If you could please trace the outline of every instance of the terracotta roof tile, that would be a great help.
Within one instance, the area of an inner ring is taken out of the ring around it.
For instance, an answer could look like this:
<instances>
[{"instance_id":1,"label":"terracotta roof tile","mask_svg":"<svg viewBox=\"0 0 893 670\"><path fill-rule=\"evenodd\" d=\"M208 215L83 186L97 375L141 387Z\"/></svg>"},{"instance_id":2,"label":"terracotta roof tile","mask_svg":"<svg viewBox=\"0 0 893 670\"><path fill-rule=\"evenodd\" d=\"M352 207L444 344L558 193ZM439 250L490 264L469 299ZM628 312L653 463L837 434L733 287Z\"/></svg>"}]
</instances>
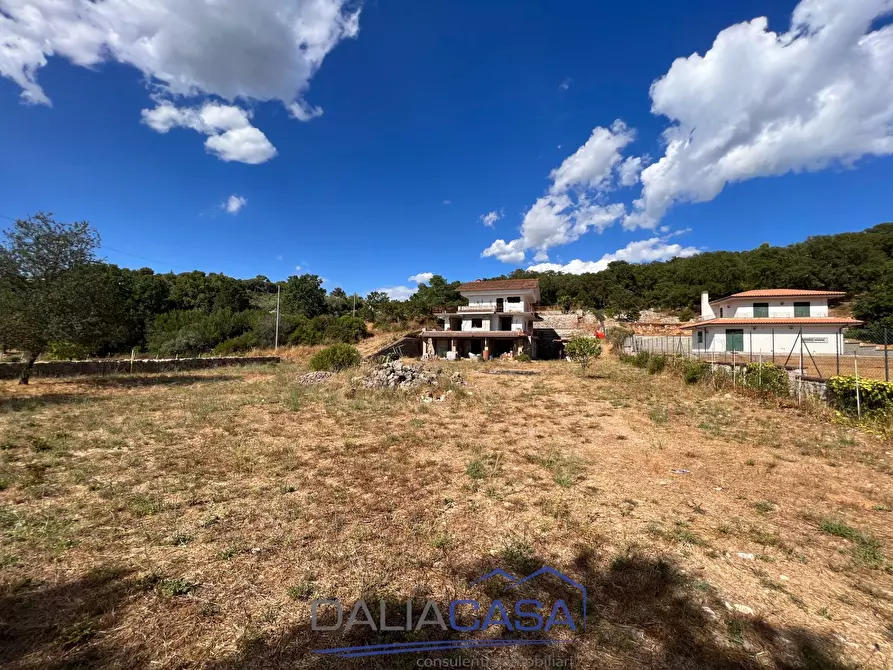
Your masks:
<instances>
[{"instance_id":1,"label":"terracotta roof tile","mask_svg":"<svg viewBox=\"0 0 893 670\"><path fill-rule=\"evenodd\" d=\"M787 325L829 325L852 326L860 325L864 322L853 319L830 317L797 317L790 318L720 318L687 324L679 327L684 330L689 330L701 327L710 326L756 326Z\"/></svg>"},{"instance_id":2,"label":"terracotta roof tile","mask_svg":"<svg viewBox=\"0 0 893 670\"><path fill-rule=\"evenodd\" d=\"M719 299L711 301L711 304L721 302L730 299L753 298L792 297L842 297L846 295L844 292L791 289L757 289L738 293Z\"/></svg>"},{"instance_id":3,"label":"terracotta roof tile","mask_svg":"<svg viewBox=\"0 0 893 670\"><path fill-rule=\"evenodd\" d=\"M507 280L481 280L461 284L458 288L459 292L476 291L492 291L511 290L538 289L539 284L537 279L509 279Z\"/></svg>"}]
</instances>

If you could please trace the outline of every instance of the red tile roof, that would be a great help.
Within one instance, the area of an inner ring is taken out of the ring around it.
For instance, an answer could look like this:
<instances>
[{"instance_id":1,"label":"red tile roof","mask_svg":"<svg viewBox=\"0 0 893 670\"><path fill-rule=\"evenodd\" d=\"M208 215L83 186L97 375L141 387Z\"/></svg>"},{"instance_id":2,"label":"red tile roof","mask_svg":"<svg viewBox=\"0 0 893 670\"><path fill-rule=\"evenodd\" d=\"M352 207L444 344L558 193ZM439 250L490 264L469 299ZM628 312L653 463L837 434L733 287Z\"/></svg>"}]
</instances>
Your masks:
<instances>
[{"instance_id":1,"label":"red tile roof","mask_svg":"<svg viewBox=\"0 0 893 670\"><path fill-rule=\"evenodd\" d=\"M469 282L461 284L458 288L459 292L478 291L492 291L513 290L538 289L539 284L537 279L510 279L508 280L478 280L474 282Z\"/></svg>"},{"instance_id":2,"label":"red tile roof","mask_svg":"<svg viewBox=\"0 0 893 670\"><path fill-rule=\"evenodd\" d=\"M830 317L804 317L798 318L720 318L691 323L680 327L684 330L688 330L708 326L761 326L784 325L828 325L851 326L860 325L864 322L853 319Z\"/></svg>"},{"instance_id":3,"label":"red tile roof","mask_svg":"<svg viewBox=\"0 0 893 670\"><path fill-rule=\"evenodd\" d=\"M731 299L754 298L770 298L793 297L824 297L831 298L842 297L847 294L843 292L790 289L757 289L738 293L719 299L711 301L712 304Z\"/></svg>"}]
</instances>

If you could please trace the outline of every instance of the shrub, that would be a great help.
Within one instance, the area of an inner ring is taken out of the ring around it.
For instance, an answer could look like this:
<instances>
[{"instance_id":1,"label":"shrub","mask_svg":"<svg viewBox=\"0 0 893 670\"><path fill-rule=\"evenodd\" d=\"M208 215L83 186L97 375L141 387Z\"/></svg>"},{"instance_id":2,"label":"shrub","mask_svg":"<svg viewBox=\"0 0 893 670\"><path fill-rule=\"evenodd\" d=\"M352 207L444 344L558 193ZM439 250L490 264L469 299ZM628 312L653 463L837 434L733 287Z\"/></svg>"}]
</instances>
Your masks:
<instances>
[{"instance_id":1,"label":"shrub","mask_svg":"<svg viewBox=\"0 0 893 670\"><path fill-rule=\"evenodd\" d=\"M357 317L346 316L336 317L322 315L310 319L303 317L298 317L288 340L289 344L302 345L311 345L320 344L325 342L353 344L361 340L369 335L364 321Z\"/></svg>"},{"instance_id":2,"label":"shrub","mask_svg":"<svg viewBox=\"0 0 893 670\"><path fill-rule=\"evenodd\" d=\"M640 351L632 357L631 361L634 366L642 369L646 369L648 367L648 363L650 356L649 352L645 351Z\"/></svg>"},{"instance_id":3,"label":"shrub","mask_svg":"<svg viewBox=\"0 0 893 670\"><path fill-rule=\"evenodd\" d=\"M684 381L688 384L696 384L705 378L710 371L710 367L708 363L702 361L690 359L686 359L682 366L682 374Z\"/></svg>"},{"instance_id":4,"label":"shrub","mask_svg":"<svg viewBox=\"0 0 893 670\"><path fill-rule=\"evenodd\" d=\"M328 371L338 371L357 366L361 363L362 359L356 348L347 344L339 343L322 350L312 357L309 364L310 369L317 371L323 370Z\"/></svg>"},{"instance_id":5,"label":"shrub","mask_svg":"<svg viewBox=\"0 0 893 670\"><path fill-rule=\"evenodd\" d=\"M744 387L764 393L779 395L787 395L789 391L789 378L785 369L772 363L750 363L745 367L743 383Z\"/></svg>"},{"instance_id":6,"label":"shrub","mask_svg":"<svg viewBox=\"0 0 893 670\"><path fill-rule=\"evenodd\" d=\"M51 342L48 346L45 356L51 360L83 360L87 358L90 352L85 348L76 344L68 342Z\"/></svg>"},{"instance_id":7,"label":"shrub","mask_svg":"<svg viewBox=\"0 0 893 670\"><path fill-rule=\"evenodd\" d=\"M893 408L893 382L887 382L862 378L858 379L859 396L862 412L885 412ZM827 383L827 389L831 394L835 405L844 412L855 412L857 408L856 388L856 376L836 376L830 378Z\"/></svg>"},{"instance_id":8,"label":"shrub","mask_svg":"<svg viewBox=\"0 0 893 670\"><path fill-rule=\"evenodd\" d=\"M661 355L653 355L649 357L647 364L647 372L652 375L661 373L665 369L667 360L665 356Z\"/></svg>"},{"instance_id":9,"label":"shrub","mask_svg":"<svg viewBox=\"0 0 893 670\"><path fill-rule=\"evenodd\" d=\"M617 326L607 331L606 336L608 341L611 345L612 349L616 354L621 355L624 342L634 334L632 330L624 327Z\"/></svg>"},{"instance_id":10,"label":"shrub","mask_svg":"<svg viewBox=\"0 0 893 670\"><path fill-rule=\"evenodd\" d=\"M601 353L601 345L597 338L578 336L571 339L566 346L565 350L568 358L569 359L580 364L582 369L586 370L592 359L597 358Z\"/></svg>"},{"instance_id":11,"label":"shrub","mask_svg":"<svg viewBox=\"0 0 893 670\"><path fill-rule=\"evenodd\" d=\"M515 359L520 362L530 362L531 358L529 354L525 353L521 353L516 356Z\"/></svg>"},{"instance_id":12,"label":"shrub","mask_svg":"<svg viewBox=\"0 0 893 670\"><path fill-rule=\"evenodd\" d=\"M248 332L236 337L224 341L213 348L213 353L224 356L239 353L245 352L256 346L256 338L254 332Z\"/></svg>"}]
</instances>

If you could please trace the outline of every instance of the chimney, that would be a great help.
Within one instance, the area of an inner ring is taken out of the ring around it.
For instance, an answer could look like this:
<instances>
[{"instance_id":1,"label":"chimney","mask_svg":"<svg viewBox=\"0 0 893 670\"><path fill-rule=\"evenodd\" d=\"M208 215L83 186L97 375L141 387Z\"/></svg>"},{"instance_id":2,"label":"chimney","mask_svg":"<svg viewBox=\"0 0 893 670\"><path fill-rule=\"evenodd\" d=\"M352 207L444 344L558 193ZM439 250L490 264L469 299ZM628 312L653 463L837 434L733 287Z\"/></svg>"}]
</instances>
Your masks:
<instances>
[{"instance_id":1,"label":"chimney","mask_svg":"<svg viewBox=\"0 0 893 670\"><path fill-rule=\"evenodd\" d=\"M705 291L701 295L701 320L705 320L712 319L716 318L713 310L710 304L709 293Z\"/></svg>"}]
</instances>

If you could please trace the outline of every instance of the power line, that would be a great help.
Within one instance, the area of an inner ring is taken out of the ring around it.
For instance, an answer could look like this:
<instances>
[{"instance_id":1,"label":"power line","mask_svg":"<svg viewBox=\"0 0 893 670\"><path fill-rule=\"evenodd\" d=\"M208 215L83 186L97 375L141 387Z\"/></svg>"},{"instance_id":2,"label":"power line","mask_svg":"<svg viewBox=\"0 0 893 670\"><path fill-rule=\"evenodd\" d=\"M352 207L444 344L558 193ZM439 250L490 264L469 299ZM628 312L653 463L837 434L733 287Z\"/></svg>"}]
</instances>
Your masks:
<instances>
[{"instance_id":1,"label":"power line","mask_svg":"<svg viewBox=\"0 0 893 670\"><path fill-rule=\"evenodd\" d=\"M169 265L162 261L124 251L107 245L101 244L99 249L110 251L146 261L157 264L162 267L166 266L172 269L176 268L178 266ZM15 222L18 219L1 214L0 213L0 218ZM181 271L188 272L188 271L181 267L179 268Z\"/></svg>"}]
</instances>

